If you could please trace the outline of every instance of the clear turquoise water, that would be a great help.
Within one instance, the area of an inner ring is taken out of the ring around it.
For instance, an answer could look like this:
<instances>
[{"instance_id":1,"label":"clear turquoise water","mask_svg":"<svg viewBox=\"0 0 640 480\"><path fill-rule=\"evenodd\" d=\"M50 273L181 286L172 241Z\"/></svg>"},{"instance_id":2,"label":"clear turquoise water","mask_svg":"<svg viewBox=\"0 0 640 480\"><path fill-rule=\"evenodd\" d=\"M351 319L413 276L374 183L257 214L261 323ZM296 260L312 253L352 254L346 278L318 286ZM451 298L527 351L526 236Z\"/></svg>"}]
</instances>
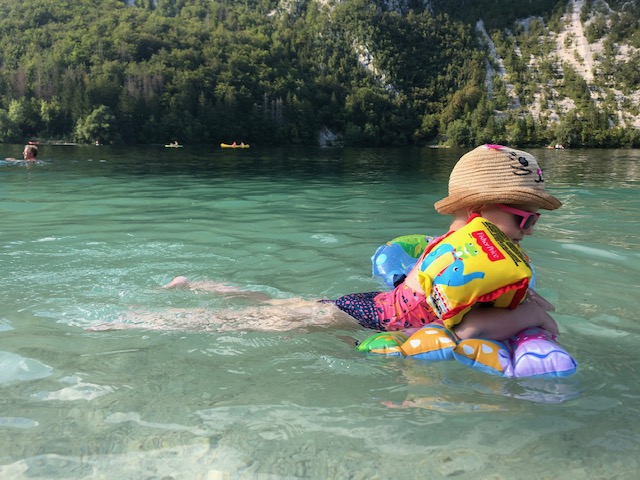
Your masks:
<instances>
[{"instance_id":1,"label":"clear turquoise water","mask_svg":"<svg viewBox=\"0 0 640 480\"><path fill-rule=\"evenodd\" d=\"M634 478L639 468L640 428L639 333L640 285L640 151L537 150L551 191L565 202L563 209L543 215L535 234L523 244L537 268L539 291L555 304L561 342L579 361L578 374L566 379L500 379L451 362L426 365L407 359L372 357L356 352L353 344L371 333L357 327L309 328L284 332L131 330L91 332L85 329L100 322L121 321L134 309L157 313L183 309L241 308L252 301L160 287L178 273L200 281L221 281L281 298L334 298L343 294L381 288L370 274L370 255L386 240L405 233L440 233L449 223L431 205L445 194L447 174L462 150L220 150L188 147L180 148L42 147L39 165L0 164L0 473L0 478L249 478L272 479L307 478ZM19 155L22 145L3 145L0 157Z\"/></svg>"}]
</instances>

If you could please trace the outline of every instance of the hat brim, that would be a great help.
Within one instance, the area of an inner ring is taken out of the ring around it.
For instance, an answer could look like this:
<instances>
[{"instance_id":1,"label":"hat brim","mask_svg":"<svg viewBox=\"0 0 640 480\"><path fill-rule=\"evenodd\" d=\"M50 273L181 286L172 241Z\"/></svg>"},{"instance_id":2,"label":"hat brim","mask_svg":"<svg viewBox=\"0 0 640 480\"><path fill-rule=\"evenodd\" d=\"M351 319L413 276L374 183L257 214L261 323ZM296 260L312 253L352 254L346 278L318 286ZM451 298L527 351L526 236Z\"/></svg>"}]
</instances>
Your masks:
<instances>
[{"instance_id":1,"label":"hat brim","mask_svg":"<svg viewBox=\"0 0 640 480\"><path fill-rule=\"evenodd\" d=\"M525 205L534 205L540 209L549 210L554 210L559 208L562 204L557 198L545 192L542 192L531 189L519 189L510 191L501 191L499 195L490 191L465 193L461 192L448 196L434 204L435 209L442 214L452 214L458 210L465 208L487 204L491 204L502 203L516 205L520 204Z\"/></svg>"}]
</instances>

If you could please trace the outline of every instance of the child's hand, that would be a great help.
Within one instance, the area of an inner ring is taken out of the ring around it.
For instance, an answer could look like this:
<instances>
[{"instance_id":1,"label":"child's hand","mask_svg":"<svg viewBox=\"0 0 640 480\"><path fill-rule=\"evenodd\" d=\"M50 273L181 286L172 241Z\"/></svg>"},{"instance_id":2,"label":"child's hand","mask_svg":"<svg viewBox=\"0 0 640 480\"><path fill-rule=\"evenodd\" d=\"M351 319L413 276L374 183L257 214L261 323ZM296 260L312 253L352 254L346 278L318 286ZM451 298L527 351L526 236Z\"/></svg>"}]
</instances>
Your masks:
<instances>
[{"instance_id":1,"label":"child's hand","mask_svg":"<svg viewBox=\"0 0 640 480\"><path fill-rule=\"evenodd\" d=\"M549 315L545 312L544 313L543 321L539 326L542 328L546 330L552 334L555 337L559 332L558 326L555 320Z\"/></svg>"},{"instance_id":2,"label":"child's hand","mask_svg":"<svg viewBox=\"0 0 640 480\"><path fill-rule=\"evenodd\" d=\"M534 312L536 316L539 316L541 322L538 326L548 331L555 337L559 332L558 326L555 320L546 312L555 311L555 307L549 302L536 292L533 290L528 290L526 299L524 303L529 303L530 309Z\"/></svg>"},{"instance_id":3,"label":"child's hand","mask_svg":"<svg viewBox=\"0 0 640 480\"><path fill-rule=\"evenodd\" d=\"M516 310L521 315L525 315L528 320L532 323L528 326L544 328L554 336L559 333L557 324L554 319L547 313L554 310L554 306L535 292L530 290L526 299Z\"/></svg>"},{"instance_id":4,"label":"child's hand","mask_svg":"<svg viewBox=\"0 0 640 480\"><path fill-rule=\"evenodd\" d=\"M543 310L548 311L555 311L555 307L549 302L533 290L529 289L527 293L527 299L539 305Z\"/></svg>"}]
</instances>

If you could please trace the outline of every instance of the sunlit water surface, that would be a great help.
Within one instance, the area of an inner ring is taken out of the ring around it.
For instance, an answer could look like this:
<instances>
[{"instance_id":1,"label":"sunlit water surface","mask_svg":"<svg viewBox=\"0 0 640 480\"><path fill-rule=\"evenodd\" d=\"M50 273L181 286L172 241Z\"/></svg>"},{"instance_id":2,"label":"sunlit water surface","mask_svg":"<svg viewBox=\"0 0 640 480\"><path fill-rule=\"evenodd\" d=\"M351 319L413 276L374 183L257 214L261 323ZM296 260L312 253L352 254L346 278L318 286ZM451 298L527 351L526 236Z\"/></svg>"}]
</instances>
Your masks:
<instances>
[{"instance_id":1,"label":"sunlit water surface","mask_svg":"<svg viewBox=\"0 0 640 480\"><path fill-rule=\"evenodd\" d=\"M408 359L376 357L356 352L354 344L372 333L356 326L314 327L312 320L291 331L253 331L242 328L242 308L251 306L252 299L160 288L178 273L199 281L218 281L278 298L333 298L348 293L382 288L370 272L370 256L384 241L405 233L443 233L449 222L431 207L446 191L447 176L462 150L234 150L44 146L37 165L0 163L0 402L0 478L41 479L131 478L392 479L425 478L634 478L640 468L640 348L640 238L640 151L537 150L550 191L565 202L560 210L544 214L534 235L523 244L537 267L538 290L555 304L561 343L578 359L579 371L567 379L505 379L489 376L454 362L424 364ZM190 319L184 312L199 311L200 317L229 308L239 311L230 329L86 331L101 322L126 322L131 311ZM16 156L22 145L4 145L0 157Z\"/></svg>"}]
</instances>

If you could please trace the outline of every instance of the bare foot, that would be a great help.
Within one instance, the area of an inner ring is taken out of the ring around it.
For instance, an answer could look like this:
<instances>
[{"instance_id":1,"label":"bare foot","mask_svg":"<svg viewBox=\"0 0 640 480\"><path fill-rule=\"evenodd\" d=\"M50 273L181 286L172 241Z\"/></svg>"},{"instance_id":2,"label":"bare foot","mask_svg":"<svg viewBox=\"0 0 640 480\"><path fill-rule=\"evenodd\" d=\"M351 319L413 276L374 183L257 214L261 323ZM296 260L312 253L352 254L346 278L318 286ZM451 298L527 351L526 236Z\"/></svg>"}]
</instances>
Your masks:
<instances>
[{"instance_id":1,"label":"bare foot","mask_svg":"<svg viewBox=\"0 0 640 480\"><path fill-rule=\"evenodd\" d=\"M176 288L184 288L189 287L189 282L187 278L183 276L176 276L173 280L164 286L163 288L167 289Z\"/></svg>"}]
</instances>

